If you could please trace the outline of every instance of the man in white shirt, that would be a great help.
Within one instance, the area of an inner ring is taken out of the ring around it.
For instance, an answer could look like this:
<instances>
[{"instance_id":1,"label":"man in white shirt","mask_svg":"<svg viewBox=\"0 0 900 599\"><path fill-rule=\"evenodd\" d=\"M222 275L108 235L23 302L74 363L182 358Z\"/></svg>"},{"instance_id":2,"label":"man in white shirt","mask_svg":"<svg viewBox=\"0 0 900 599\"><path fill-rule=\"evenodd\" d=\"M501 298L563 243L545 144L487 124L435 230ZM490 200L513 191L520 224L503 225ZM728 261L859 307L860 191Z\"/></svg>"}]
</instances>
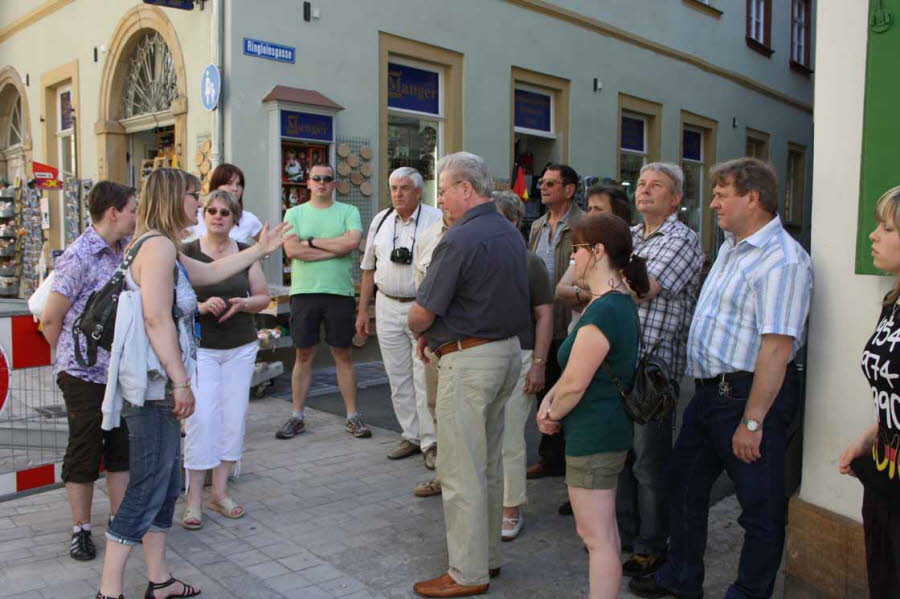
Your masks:
<instances>
[{"instance_id":1,"label":"man in white shirt","mask_svg":"<svg viewBox=\"0 0 900 599\"><path fill-rule=\"evenodd\" d=\"M409 311L416 294L414 263L418 252L417 241L432 224L441 220L441 210L421 203L424 182L418 171L410 167L400 167L389 178L392 206L378 213L370 225L361 268L363 272L356 326L357 334L363 338L369 334L368 306L374 294L378 341L391 389L391 395L396 417L402 429L402 440L388 455L388 459L401 459L420 452L424 453L425 466L433 470L436 458L436 441L433 423L427 404L424 367L416 354L416 340L407 323Z\"/></svg>"}]
</instances>

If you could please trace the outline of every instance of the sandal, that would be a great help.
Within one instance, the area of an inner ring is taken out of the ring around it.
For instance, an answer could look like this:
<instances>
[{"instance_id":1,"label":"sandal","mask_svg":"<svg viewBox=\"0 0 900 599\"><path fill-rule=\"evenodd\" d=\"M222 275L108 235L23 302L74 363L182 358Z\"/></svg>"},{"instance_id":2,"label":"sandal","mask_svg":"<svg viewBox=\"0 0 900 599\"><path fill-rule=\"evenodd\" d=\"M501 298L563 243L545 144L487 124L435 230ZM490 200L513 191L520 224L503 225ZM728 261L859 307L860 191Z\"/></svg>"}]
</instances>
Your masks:
<instances>
[{"instance_id":1,"label":"sandal","mask_svg":"<svg viewBox=\"0 0 900 599\"><path fill-rule=\"evenodd\" d=\"M148 582L148 586L145 595L145 599L155 599L154 591L166 588L176 583L180 583L183 587L183 592L179 594L167 595L167 597L193 597L200 594L201 590L185 583L170 576L168 581L161 583Z\"/></svg>"},{"instance_id":2,"label":"sandal","mask_svg":"<svg viewBox=\"0 0 900 599\"><path fill-rule=\"evenodd\" d=\"M236 519L243 517L245 515L245 511L243 507L237 504L229 497L225 497L218 500L214 500L210 499L206 505L207 508L211 510L219 513L227 518Z\"/></svg>"},{"instance_id":3,"label":"sandal","mask_svg":"<svg viewBox=\"0 0 900 599\"><path fill-rule=\"evenodd\" d=\"M199 508L186 507L181 521L183 528L190 530L197 530L203 527L202 516L202 510Z\"/></svg>"},{"instance_id":4,"label":"sandal","mask_svg":"<svg viewBox=\"0 0 900 599\"><path fill-rule=\"evenodd\" d=\"M102 594L99 590L96 595L95 599L124 599L124 595L120 594L120 595L116 597Z\"/></svg>"}]
</instances>

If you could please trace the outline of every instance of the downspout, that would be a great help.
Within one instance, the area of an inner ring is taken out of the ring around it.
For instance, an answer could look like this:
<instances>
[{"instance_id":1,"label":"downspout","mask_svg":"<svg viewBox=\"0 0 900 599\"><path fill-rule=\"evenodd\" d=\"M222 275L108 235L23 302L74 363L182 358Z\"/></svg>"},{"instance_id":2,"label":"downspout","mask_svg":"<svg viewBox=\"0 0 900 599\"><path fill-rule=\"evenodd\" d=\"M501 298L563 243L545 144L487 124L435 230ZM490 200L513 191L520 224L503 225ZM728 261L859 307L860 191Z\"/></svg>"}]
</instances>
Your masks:
<instances>
[{"instance_id":1,"label":"downspout","mask_svg":"<svg viewBox=\"0 0 900 599\"><path fill-rule=\"evenodd\" d=\"M224 42L224 11L223 0L212 0L212 12L211 53L214 63L220 71L220 94L218 104L213 113L212 154L210 161L213 169L222 162L224 150L224 113L223 108L226 77L224 70Z\"/></svg>"}]
</instances>

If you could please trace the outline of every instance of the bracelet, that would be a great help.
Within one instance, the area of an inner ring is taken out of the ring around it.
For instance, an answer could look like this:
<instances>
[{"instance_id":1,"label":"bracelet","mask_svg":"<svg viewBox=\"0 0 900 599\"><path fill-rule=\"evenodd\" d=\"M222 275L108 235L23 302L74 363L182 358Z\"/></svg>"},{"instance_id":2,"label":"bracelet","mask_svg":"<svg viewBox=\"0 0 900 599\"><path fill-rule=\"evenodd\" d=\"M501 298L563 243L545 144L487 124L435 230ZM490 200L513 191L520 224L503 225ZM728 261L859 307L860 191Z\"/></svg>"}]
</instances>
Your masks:
<instances>
[{"instance_id":1,"label":"bracelet","mask_svg":"<svg viewBox=\"0 0 900 599\"><path fill-rule=\"evenodd\" d=\"M179 383L172 383L171 390L185 389L190 389L191 379L189 378L184 381L185 382Z\"/></svg>"},{"instance_id":2,"label":"bracelet","mask_svg":"<svg viewBox=\"0 0 900 599\"><path fill-rule=\"evenodd\" d=\"M544 358L538 357L533 357L532 362L537 365L546 365L548 359Z\"/></svg>"}]
</instances>

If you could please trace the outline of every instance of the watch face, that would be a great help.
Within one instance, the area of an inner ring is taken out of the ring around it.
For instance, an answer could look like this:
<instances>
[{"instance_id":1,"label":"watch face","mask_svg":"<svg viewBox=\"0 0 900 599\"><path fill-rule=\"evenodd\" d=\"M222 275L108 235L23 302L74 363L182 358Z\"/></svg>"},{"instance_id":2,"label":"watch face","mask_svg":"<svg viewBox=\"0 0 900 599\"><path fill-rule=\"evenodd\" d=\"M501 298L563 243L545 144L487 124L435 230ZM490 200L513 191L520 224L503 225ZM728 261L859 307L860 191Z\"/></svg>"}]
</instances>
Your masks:
<instances>
[{"instance_id":1,"label":"watch face","mask_svg":"<svg viewBox=\"0 0 900 599\"><path fill-rule=\"evenodd\" d=\"M749 431L754 432L758 430L759 428L759 423L756 421L751 419L747 419L746 418L745 423L746 426Z\"/></svg>"}]
</instances>

